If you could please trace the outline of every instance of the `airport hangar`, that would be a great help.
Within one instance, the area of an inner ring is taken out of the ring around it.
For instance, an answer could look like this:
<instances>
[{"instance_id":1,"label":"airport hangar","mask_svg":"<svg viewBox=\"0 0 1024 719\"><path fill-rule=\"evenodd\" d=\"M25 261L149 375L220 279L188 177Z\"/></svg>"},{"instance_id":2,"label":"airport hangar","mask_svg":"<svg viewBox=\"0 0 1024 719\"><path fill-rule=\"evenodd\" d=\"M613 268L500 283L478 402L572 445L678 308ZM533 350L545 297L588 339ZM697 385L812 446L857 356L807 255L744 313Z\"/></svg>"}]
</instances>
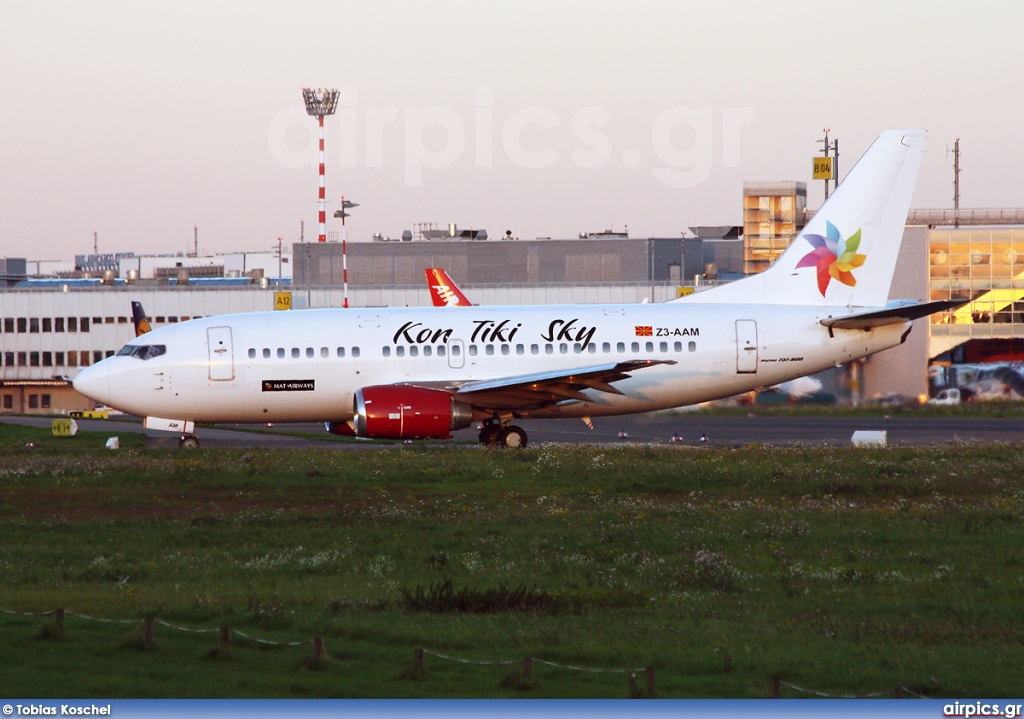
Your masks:
<instances>
[{"instance_id":1,"label":"airport hangar","mask_svg":"<svg viewBox=\"0 0 1024 719\"><path fill-rule=\"evenodd\" d=\"M693 228L691 237L636 239L614 231L589 234L573 239L483 240L484 232L452 230L441 240L349 242L344 260L340 243L295 243L290 254L240 253L230 256L82 256L73 268L38 276L47 267L11 257L0 262L0 413L51 414L94 407L74 391L69 381L80 368L110 356L134 336L130 302L141 300L154 327L211 315L290 308L342 307L347 296L342 281L346 264L350 307L423 306L430 304L423 269L442 266L477 305L661 302L743 276L758 259L766 267L806 221L806 213L787 213L783 223L747 208L745 227ZM837 371L828 386L844 401L857 402L890 395L913 397L929 394L928 363L938 358L941 363L1024 359L1024 228L1024 210L916 210L909 217L891 295L892 299L974 299L963 308L916 321L907 343Z\"/></svg>"}]
</instances>

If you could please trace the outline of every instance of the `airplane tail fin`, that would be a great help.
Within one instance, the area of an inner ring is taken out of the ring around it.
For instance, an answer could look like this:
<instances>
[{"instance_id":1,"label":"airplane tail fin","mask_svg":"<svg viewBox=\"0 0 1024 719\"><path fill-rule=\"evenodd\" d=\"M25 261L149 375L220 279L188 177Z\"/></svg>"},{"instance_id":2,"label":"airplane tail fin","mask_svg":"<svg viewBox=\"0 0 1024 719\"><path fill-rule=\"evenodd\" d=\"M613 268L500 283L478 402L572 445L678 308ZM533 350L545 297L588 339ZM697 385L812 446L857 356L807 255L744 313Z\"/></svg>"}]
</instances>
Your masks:
<instances>
[{"instance_id":1,"label":"airplane tail fin","mask_svg":"<svg viewBox=\"0 0 1024 719\"><path fill-rule=\"evenodd\" d=\"M673 301L704 303L751 303L856 307L882 307L886 304L925 142L925 131L916 129L884 131L859 160L844 180L772 266L760 274Z\"/></svg>"},{"instance_id":2,"label":"airplane tail fin","mask_svg":"<svg viewBox=\"0 0 1024 719\"><path fill-rule=\"evenodd\" d=\"M439 307L444 306L468 307L473 305L448 275L444 269L436 268L427 268L425 272L433 306Z\"/></svg>"},{"instance_id":3,"label":"airplane tail fin","mask_svg":"<svg viewBox=\"0 0 1024 719\"><path fill-rule=\"evenodd\" d=\"M135 329L136 337L140 336L151 331L151 327L141 303L137 301L131 301L133 322Z\"/></svg>"}]
</instances>

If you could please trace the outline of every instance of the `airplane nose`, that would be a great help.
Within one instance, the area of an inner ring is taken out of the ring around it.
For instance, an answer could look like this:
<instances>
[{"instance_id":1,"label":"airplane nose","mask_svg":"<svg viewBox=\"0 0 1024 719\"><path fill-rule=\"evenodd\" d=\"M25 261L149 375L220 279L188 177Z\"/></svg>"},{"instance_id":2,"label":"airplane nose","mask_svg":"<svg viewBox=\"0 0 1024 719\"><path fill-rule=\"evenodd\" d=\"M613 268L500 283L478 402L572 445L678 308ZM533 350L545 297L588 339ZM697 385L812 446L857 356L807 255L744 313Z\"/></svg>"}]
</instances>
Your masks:
<instances>
[{"instance_id":1,"label":"airplane nose","mask_svg":"<svg viewBox=\"0 0 1024 719\"><path fill-rule=\"evenodd\" d=\"M101 362L96 365L85 368L72 380L74 389L80 394L101 404L110 404L110 375L107 363Z\"/></svg>"}]
</instances>

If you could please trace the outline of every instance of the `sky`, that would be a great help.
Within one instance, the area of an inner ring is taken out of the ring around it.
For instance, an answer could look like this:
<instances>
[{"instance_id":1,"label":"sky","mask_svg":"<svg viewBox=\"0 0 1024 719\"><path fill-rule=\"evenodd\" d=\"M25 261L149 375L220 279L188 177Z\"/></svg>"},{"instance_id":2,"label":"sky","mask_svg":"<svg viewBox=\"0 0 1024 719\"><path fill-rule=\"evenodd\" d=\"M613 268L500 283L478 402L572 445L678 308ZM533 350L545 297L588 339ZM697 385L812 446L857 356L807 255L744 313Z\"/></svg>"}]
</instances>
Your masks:
<instances>
[{"instance_id":1,"label":"sky","mask_svg":"<svg viewBox=\"0 0 1024 719\"><path fill-rule=\"evenodd\" d=\"M675 237L692 225L740 224L743 181L807 181L810 207L821 205L824 185L810 175L825 127L839 143L839 170L844 175L882 129L923 126L930 137L912 207L952 208L952 143L961 138L961 207L1024 207L1024 42L1024 2L875 0L847 2L739 0L648 2L565 1L305 2L62 2L1 0L0 10L0 256L57 261L92 252L95 231L100 252L172 253L191 250L196 226L200 254L269 250L278 243L317 239L317 123L303 109L302 87L339 89L339 111L325 119L327 230L368 242L375 232L394 237L422 222L486 230L492 236L564 238L611 228L638 237ZM332 216L343 194L357 204L344 230Z\"/></svg>"}]
</instances>

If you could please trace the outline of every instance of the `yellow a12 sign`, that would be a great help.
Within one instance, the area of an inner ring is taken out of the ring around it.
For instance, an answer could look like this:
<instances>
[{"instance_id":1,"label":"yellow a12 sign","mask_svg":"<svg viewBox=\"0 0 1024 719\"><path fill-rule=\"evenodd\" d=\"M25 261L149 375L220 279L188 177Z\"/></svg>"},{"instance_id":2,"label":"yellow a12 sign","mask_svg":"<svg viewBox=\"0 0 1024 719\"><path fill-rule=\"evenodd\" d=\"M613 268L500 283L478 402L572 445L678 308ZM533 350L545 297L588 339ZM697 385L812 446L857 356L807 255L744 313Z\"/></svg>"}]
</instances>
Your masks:
<instances>
[{"instance_id":1,"label":"yellow a12 sign","mask_svg":"<svg viewBox=\"0 0 1024 719\"><path fill-rule=\"evenodd\" d=\"M292 307L292 297L291 292L275 292L275 303L274 310L290 310Z\"/></svg>"},{"instance_id":2,"label":"yellow a12 sign","mask_svg":"<svg viewBox=\"0 0 1024 719\"><path fill-rule=\"evenodd\" d=\"M813 157L813 179L818 180L825 180L834 179L833 170L833 158L829 157Z\"/></svg>"}]
</instances>

